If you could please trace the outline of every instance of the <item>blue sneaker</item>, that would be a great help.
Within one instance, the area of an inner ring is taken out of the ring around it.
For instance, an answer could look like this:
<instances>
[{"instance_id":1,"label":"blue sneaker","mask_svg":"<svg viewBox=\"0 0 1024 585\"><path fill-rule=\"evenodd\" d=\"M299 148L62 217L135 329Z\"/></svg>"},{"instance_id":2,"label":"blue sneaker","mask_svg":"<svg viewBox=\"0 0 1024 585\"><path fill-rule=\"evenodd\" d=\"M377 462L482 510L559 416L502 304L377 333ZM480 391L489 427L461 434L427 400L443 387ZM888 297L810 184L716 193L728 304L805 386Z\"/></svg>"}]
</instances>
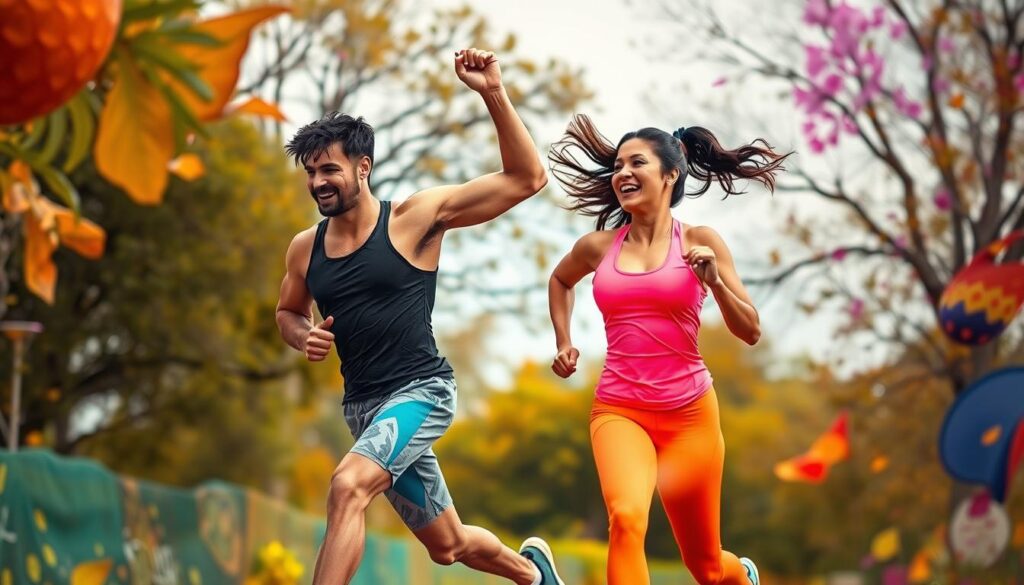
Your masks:
<instances>
[{"instance_id":1,"label":"blue sneaker","mask_svg":"<svg viewBox=\"0 0 1024 585\"><path fill-rule=\"evenodd\" d=\"M518 552L531 561L538 569L541 575L540 585L565 585L557 573L555 567L552 553L547 543L543 540L537 537L530 537L523 542Z\"/></svg>"},{"instance_id":2,"label":"blue sneaker","mask_svg":"<svg viewBox=\"0 0 1024 585\"><path fill-rule=\"evenodd\" d=\"M760 584L758 571L756 566L751 559L744 557L739 559L741 563L746 570L747 576L751 584L752 585L758 585Z\"/></svg>"}]
</instances>

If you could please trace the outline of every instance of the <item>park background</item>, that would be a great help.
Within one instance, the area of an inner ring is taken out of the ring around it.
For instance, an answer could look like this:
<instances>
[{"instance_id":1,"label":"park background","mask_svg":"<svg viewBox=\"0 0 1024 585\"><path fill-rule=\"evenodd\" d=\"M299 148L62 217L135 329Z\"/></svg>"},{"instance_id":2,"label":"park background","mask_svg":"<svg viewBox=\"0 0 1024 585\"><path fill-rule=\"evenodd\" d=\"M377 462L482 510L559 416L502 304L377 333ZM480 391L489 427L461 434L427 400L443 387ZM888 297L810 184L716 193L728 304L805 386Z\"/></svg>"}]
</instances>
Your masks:
<instances>
[{"instance_id":1,"label":"park background","mask_svg":"<svg viewBox=\"0 0 1024 585\"><path fill-rule=\"evenodd\" d=\"M1010 524L997 556L980 566L959 560L947 541L951 517L978 487L953 480L939 459L939 428L955 399L986 373L1022 362L1024 337L1012 302L1003 309L1006 332L982 346L953 343L937 320L939 296L975 253L1024 225L1024 141L1018 128L1024 83L1024 3L1005 1L635 0L491 1L306 0L277 4L178 0L29 1L0 4L0 188L0 320L42 325L41 333L9 331L0 365L5 440L20 447L0 453L0 583L286 583L309 581L331 472L353 442L342 420L337 357L312 365L280 341L273 317L288 241L318 219L301 174L281 148L298 127L333 109L365 116L378 130L373 192L397 201L426 186L463 180L499 168L493 129L480 99L460 84L452 71L452 51L472 45L497 51L510 95L544 156L574 113L588 113L611 140L641 126L706 126L732 147L759 137L795 154L774 195L757 188L725 200L716 189L673 210L683 222L711 225L725 238L761 313L763 340L751 348L729 335L710 299L703 313L702 351L716 382L727 446L723 510L724 546L758 562L765 583L1024 583L1024 489L1011 481L1004 507ZM549 372L554 346L546 310L546 281L554 264L593 223L563 210L565 196L553 180L544 191L492 223L446 236L434 320L440 347L458 372L460 416L436 448L462 518L495 530L509 544L534 533L551 539L572 583L602 583L607 523L589 447L587 418L604 348L602 325L585 280L580 286L573 330L583 366L566 382ZM371 544L358 583L492 583L458 567L434 568L382 499L370 511ZM656 583L690 583L656 500L647 545ZM815 475L778 465L803 454L824 458ZM12 432L14 386L19 386L18 431ZM1010 245L1003 261L1019 262L1024 248Z\"/></svg>"}]
</instances>

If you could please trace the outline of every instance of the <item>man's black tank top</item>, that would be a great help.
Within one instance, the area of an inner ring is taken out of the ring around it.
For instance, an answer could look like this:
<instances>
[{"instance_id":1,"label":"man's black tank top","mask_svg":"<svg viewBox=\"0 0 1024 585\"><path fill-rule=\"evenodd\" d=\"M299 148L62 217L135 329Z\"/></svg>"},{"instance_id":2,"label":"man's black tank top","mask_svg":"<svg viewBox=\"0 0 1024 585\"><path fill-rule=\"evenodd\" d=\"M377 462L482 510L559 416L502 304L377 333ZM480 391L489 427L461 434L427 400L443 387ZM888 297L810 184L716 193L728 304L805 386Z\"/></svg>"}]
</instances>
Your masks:
<instances>
[{"instance_id":1,"label":"man's black tank top","mask_svg":"<svg viewBox=\"0 0 1024 585\"><path fill-rule=\"evenodd\" d=\"M435 300L437 272L421 270L410 263L394 248L388 235L390 202L382 200L377 223L365 244L347 256L332 258L327 256L324 241L329 219L325 219L318 225L306 278L306 284L323 317L334 315L332 328L345 382L344 402L348 403L388 394L417 379L436 376L450 376L454 373L448 362L438 354L431 324L431 315Z\"/></svg>"}]
</instances>

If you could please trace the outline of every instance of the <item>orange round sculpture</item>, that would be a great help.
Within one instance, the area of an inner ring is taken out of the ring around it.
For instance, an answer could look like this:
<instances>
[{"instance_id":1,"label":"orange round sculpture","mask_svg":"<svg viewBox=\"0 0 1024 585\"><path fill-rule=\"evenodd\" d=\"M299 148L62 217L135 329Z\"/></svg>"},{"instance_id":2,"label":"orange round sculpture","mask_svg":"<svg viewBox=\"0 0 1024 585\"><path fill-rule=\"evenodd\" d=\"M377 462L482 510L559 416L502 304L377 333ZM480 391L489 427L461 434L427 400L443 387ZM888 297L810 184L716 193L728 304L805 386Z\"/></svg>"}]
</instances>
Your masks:
<instances>
[{"instance_id":1,"label":"orange round sculpture","mask_svg":"<svg viewBox=\"0 0 1024 585\"><path fill-rule=\"evenodd\" d=\"M111 48L121 18L122 0L0 0L0 125L25 122L55 109L75 95L96 73Z\"/></svg>"}]
</instances>

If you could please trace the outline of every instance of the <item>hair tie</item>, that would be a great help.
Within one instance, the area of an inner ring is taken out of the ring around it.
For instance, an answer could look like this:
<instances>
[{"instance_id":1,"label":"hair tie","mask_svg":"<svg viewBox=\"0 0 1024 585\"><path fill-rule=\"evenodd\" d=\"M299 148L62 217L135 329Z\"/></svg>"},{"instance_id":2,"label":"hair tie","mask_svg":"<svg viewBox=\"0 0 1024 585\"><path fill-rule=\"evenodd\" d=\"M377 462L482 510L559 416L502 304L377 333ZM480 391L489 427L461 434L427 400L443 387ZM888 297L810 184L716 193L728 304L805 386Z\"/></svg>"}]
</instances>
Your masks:
<instances>
[{"instance_id":1,"label":"hair tie","mask_svg":"<svg viewBox=\"0 0 1024 585\"><path fill-rule=\"evenodd\" d=\"M688 150L685 141L683 137L687 129L686 127L680 127L674 131L671 135L679 141L680 149L684 156L688 156Z\"/></svg>"}]
</instances>

